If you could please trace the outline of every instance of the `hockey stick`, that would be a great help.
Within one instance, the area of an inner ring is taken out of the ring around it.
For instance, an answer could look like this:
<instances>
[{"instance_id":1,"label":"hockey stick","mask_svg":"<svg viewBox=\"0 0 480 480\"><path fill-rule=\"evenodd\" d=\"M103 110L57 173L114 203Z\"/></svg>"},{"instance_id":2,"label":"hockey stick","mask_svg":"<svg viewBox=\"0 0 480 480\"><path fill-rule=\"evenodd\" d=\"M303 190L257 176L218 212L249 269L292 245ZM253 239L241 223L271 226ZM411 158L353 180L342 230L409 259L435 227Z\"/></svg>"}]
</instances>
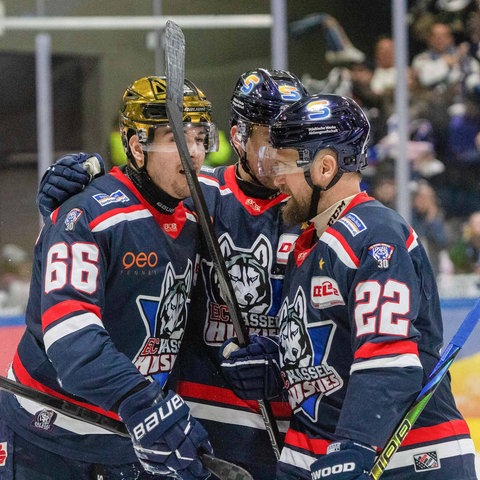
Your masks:
<instances>
[{"instance_id":1,"label":"hockey stick","mask_svg":"<svg viewBox=\"0 0 480 480\"><path fill-rule=\"evenodd\" d=\"M71 418L83 421L90 424L104 429L124 437L130 437L125 425L121 422L100 413L95 412L80 405L75 404L70 401L58 398L41 391L33 389L24 385L4 377L0 375L0 389L39 403L51 408ZM237 465L208 454L202 454L200 457L203 464L207 469L221 480L254 480L248 471Z\"/></svg>"},{"instance_id":2,"label":"hockey stick","mask_svg":"<svg viewBox=\"0 0 480 480\"><path fill-rule=\"evenodd\" d=\"M377 458L369 474L372 479L377 480L381 477L392 457L399 448L401 444L442 381L455 358L476 326L480 317L480 299L479 299L463 321L461 325L452 339L445 349L441 357L427 379L427 383L421 390L390 438L387 442L385 447Z\"/></svg>"},{"instance_id":3,"label":"hockey stick","mask_svg":"<svg viewBox=\"0 0 480 480\"><path fill-rule=\"evenodd\" d=\"M240 346L246 346L249 340L248 333L244 324L238 304L218 242L215 232L196 173L185 139L183 128L183 99L184 77L185 42L183 32L177 24L169 20L166 24L165 44L167 83L167 98L166 103L167 113L194 203L202 230L218 279L222 294L225 299ZM275 421L270 404L264 400L258 400L260 409L276 458L280 458L280 441L278 427Z\"/></svg>"}]
</instances>

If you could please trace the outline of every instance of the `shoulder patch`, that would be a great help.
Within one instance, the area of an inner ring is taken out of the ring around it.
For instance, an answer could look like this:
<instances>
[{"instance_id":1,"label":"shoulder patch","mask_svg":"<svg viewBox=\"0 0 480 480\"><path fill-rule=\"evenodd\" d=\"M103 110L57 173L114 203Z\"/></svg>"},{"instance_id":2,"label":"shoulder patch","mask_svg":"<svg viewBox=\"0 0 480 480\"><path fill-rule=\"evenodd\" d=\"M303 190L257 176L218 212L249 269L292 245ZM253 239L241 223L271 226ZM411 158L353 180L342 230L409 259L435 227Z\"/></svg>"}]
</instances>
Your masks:
<instances>
[{"instance_id":1,"label":"shoulder patch","mask_svg":"<svg viewBox=\"0 0 480 480\"><path fill-rule=\"evenodd\" d=\"M366 225L363 222L358 216L353 213L348 213L337 221L345 226L352 236L355 236L367 229Z\"/></svg>"},{"instance_id":2,"label":"shoulder patch","mask_svg":"<svg viewBox=\"0 0 480 480\"><path fill-rule=\"evenodd\" d=\"M65 230L68 231L73 231L75 227L76 222L78 221L83 212L84 211L78 208L74 208L66 215L65 222Z\"/></svg>"},{"instance_id":3,"label":"shoulder patch","mask_svg":"<svg viewBox=\"0 0 480 480\"><path fill-rule=\"evenodd\" d=\"M368 249L368 254L377 262L378 268L385 269L389 268L389 262L393 253L395 249L393 246L383 243L376 243L378 244L371 245Z\"/></svg>"},{"instance_id":4,"label":"shoulder patch","mask_svg":"<svg viewBox=\"0 0 480 480\"><path fill-rule=\"evenodd\" d=\"M106 206L112 203L126 202L129 200L128 196L124 194L120 189L110 194L102 193L96 194L92 196L101 206Z\"/></svg>"}]
</instances>

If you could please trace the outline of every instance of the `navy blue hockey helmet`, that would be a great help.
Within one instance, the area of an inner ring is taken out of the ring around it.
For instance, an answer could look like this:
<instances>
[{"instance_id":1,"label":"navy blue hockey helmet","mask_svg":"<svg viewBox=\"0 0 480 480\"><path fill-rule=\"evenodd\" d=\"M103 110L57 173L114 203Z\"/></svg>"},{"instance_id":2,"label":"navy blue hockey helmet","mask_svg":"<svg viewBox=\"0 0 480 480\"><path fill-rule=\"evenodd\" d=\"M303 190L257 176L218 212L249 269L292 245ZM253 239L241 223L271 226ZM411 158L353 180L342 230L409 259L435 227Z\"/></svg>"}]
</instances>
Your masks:
<instances>
[{"instance_id":1,"label":"navy blue hockey helmet","mask_svg":"<svg viewBox=\"0 0 480 480\"><path fill-rule=\"evenodd\" d=\"M294 74L281 70L270 70L260 68L243 73L239 78L234 89L231 100L231 125L235 125L241 122L252 124L269 125L274 118L279 114L281 110L290 104L308 96L306 88Z\"/></svg>"},{"instance_id":2,"label":"navy blue hockey helmet","mask_svg":"<svg viewBox=\"0 0 480 480\"><path fill-rule=\"evenodd\" d=\"M343 173L360 171L367 166L367 146L369 137L370 127L368 120L365 114L355 101L350 98L336 95L324 94L317 94L298 102L282 111L273 122L270 129L270 137L271 147L263 147L259 160L259 169L261 174L272 175L287 173L287 169L292 167L292 158L294 167L307 171L319 150L329 148L337 152L339 171Z\"/></svg>"}]
</instances>

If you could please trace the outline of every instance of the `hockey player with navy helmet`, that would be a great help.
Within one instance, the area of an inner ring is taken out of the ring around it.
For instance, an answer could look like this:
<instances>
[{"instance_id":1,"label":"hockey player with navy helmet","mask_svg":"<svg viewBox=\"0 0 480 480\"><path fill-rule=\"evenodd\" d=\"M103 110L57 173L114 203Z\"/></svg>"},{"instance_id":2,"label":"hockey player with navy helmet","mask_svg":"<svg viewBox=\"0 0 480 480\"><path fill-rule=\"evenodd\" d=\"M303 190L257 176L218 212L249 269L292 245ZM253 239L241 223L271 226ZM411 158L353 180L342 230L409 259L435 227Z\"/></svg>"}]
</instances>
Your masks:
<instances>
[{"instance_id":1,"label":"hockey player with navy helmet","mask_svg":"<svg viewBox=\"0 0 480 480\"><path fill-rule=\"evenodd\" d=\"M259 157L259 173L273 176L282 193L289 195L283 214L287 223L309 222L310 226L297 239L286 269L279 319L278 357L272 352L254 355L250 347L224 350L223 372L235 385L236 394L248 399L253 388L262 389L261 382L249 375L245 365L268 365L264 389L274 384L272 376L281 377L293 411L277 471L278 480L317 479L367 480L378 450L382 449L439 359L443 338L440 303L434 275L425 250L415 232L400 215L360 190L361 170L365 167L369 126L365 114L352 99L334 95L316 95L301 101L282 111L271 126L270 145L262 148ZM381 476L386 479L476 480L474 461L475 449L467 425L456 407L447 375Z\"/></svg>"},{"instance_id":2,"label":"hockey player with navy helmet","mask_svg":"<svg viewBox=\"0 0 480 480\"><path fill-rule=\"evenodd\" d=\"M288 196L280 193L274 184L273 177L258 174L258 152L260 147L268 145L269 125L283 109L309 94L296 76L286 71L259 68L243 73L235 84L231 100L231 142L239 157L235 165L200 169L199 180L213 223L242 314L250 334L271 335L278 334L278 311L284 271L289 251L300 231L299 227L285 225L280 214ZM205 251L198 274L198 284L192 295L188 325L170 382L187 402L194 417L199 419L207 430L216 455L244 466L256 479L271 480L275 478L276 458L257 402L244 401L236 396L220 369L219 350L223 342L235 334L226 303L221 295L212 262ZM51 198L52 188L60 181L67 192L67 175L57 178L54 171L39 192L40 205L56 205L63 197ZM270 402L282 435L286 431L291 410L285 398L276 397ZM256 346L261 349L270 348L268 337L259 336ZM145 174L140 172L138 176L148 184ZM205 133L210 137L210 128Z\"/></svg>"}]
</instances>

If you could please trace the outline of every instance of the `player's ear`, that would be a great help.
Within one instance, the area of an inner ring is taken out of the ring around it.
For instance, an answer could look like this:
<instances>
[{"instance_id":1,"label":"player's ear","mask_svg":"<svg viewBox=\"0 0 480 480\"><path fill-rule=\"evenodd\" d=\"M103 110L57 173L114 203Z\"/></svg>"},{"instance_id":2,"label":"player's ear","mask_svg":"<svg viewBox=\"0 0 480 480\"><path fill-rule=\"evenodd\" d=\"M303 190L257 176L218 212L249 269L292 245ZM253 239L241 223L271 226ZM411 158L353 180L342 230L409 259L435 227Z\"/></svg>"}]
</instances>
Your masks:
<instances>
[{"instance_id":1,"label":"player's ear","mask_svg":"<svg viewBox=\"0 0 480 480\"><path fill-rule=\"evenodd\" d=\"M323 187L328 185L335 175L337 171L337 162L336 155L333 151L329 150L324 151L319 153L315 159L311 167L311 177L315 185Z\"/></svg>"},{"instance_id":2,"label":"player's ear","mask_svg":"<svg viewBox=\"0 0 480 480\"><path fill-rule=\"evenodd\" d=\"M232 125L231 128L230 133L230 137L233 145L236 150L241 149L243 150L240 139L240 137L238 134L238 126L236 125Z\"/></svg>"},{"instance_id":3,"label":"player's ear","mask_svg":"<svg viewBox=\"0 0 480 480\"><path fill-rule=\"evenodd\" d=\"M129 140L129 142L130 150L135 160L136 165L141 169L144 165L144 153L143 151L137 135L132 135Z\"/></svg>"}]
</instances>

